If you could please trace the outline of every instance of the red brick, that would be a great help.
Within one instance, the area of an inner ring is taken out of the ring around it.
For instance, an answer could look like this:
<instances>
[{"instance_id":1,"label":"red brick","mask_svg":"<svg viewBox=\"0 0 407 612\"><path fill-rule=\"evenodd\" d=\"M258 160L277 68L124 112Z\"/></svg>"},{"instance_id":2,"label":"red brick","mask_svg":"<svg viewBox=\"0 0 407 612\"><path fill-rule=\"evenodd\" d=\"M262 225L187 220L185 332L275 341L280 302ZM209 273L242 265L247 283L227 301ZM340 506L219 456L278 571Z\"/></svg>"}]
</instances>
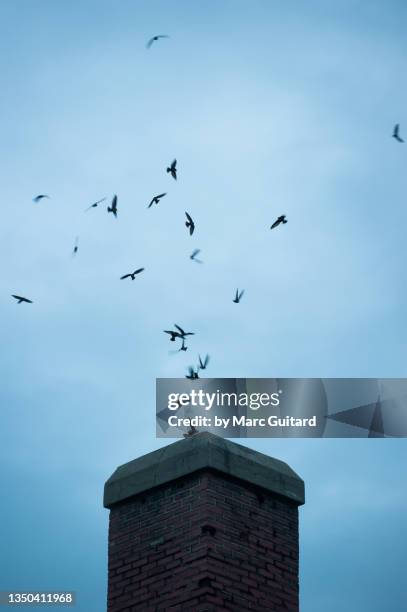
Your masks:
<instances>
[{"instance_id":1,"label":"red brick","mask_svg":"<svg viewBox=\"0 0 407 612\"><path fill-rule=\"evenodd\" d=\"M270 492L256 489L248 484L208 470L190 475L113 506L110 510L108 612L153 611L167 610L172 611L251 610L257 612L265 610L298 612L298 510L296 504L278 497ZM210 532L202 526L214 528Z\"/></svg>"}]
</instances>

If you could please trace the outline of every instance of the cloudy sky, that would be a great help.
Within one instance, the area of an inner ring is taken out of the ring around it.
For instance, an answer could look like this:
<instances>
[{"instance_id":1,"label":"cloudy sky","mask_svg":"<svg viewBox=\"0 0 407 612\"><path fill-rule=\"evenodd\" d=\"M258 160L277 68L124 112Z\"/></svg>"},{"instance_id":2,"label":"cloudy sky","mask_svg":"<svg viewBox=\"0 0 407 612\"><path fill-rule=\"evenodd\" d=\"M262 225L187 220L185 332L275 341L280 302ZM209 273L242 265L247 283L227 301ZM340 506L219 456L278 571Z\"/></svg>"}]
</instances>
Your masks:
<instances>
[{"instance_id":1,"label":"cloudy sky","mask_svg":"<svg viewBox=\"0 0 407 612\"><path fill-rule=\"evenodd\" d=\"M211 354L208 377L405 377L407 373L406 282L407 148L390 137L396 121L407 138L406 37L407 6L402 0L280 1L219 0L170 2L146 0L4 0L0 5L1 139L2 196L0 301L1 506L0 589L76 589L81 612L105 609L108 512L102 508L103 483L117 466L168 442L155 439L155 377L182 377L199 352ZM406 446L403 440L258 440L246 444L287 461L306 481L307 503L301 510L301 599L303 612L401 611L407 606L404 575L407 497L405 484ZM196 332L186 353L169 354L170 344L162 331L176 322ZM118 219L106 213L105 205L83 213L93 201L118 194ZM133 282L118 280L122 274L144 266L146 271ZM176 156L180 179L175 183L164 170ZM191 238L184 225L185 210L196 220L196 232ZM146 40L160 32L171 36L146 50ZM9 295L15 293L32 298L34 305L17 305ZM157 207L146 208L153 194L169 192ZM270 232L270 224L282 213L289 223ZM202 266L188 260L192 249L201 248ZM247 290L239 307L232 302L236 287ZM51 197L35 205L31 199L42 192ZM77 257L71 256L76 236L80 237Z\"/></svg>"}]
</instances>

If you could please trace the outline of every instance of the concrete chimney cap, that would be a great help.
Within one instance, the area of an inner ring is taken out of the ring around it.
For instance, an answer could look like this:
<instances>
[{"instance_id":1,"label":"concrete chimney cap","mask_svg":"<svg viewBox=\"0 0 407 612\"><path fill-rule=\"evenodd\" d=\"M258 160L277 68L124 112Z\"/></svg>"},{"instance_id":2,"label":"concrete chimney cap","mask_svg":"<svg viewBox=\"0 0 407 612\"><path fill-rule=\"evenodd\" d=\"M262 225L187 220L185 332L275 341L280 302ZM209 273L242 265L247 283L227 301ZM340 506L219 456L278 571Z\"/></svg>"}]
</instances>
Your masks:
<instances>
[{"instance_id":1,"label":"concrete chimney cap","mask_svg":"<svg viewBox=\"0 0 407 612\"><path fill-rule=\"evenodd\" d=\"M109 508L118 503L159 486L201 470L210 469L255 485L290 500L297 505L305 504L304 481L284 462L208 432L201 432L147 454L118 467L105 484L104 495L104 507Z\"/></svg>"}]
</instances>

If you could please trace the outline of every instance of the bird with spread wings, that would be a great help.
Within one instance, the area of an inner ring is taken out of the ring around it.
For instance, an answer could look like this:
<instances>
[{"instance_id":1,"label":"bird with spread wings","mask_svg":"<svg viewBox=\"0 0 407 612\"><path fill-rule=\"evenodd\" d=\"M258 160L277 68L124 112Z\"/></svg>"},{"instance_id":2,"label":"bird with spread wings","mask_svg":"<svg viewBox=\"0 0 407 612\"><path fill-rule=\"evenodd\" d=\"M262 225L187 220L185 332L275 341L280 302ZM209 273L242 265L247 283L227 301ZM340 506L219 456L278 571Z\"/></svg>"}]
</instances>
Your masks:
<instances>
[{"instance_id":1,"label":"bird with spread wings","mask_svg":"<svg viewBox=\"0 0 407 612\"><path fill-rule=\"evenodd\" d=\"M168 38L169 38L169 35L161 34L160 35L156 35L149 39L147 43L146 44L146 48L149 49L150 49L154 42L158 41L159 39Z\"/></svg>"}]
</instances>

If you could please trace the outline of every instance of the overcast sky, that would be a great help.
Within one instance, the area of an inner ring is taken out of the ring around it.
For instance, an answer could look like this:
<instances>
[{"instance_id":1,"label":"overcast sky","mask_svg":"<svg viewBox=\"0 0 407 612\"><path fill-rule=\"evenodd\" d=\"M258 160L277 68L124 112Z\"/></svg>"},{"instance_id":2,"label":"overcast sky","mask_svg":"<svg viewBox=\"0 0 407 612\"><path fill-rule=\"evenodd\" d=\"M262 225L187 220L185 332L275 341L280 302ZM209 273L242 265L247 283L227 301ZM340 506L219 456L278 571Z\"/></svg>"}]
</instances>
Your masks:
<instances>
[{"instance_id":1,"label":"overcast sky","mask_svg":"<svg viewBox=\"0 0 407 612\"><path fill-rule=\"evenodd\" d=\"M0 304L1 429L2 520L0 589L76 589L79 612L103 611L106 593L108 512L102 508L103 483L117 466L168 442L155 439L155 377L182 377L199 354L211 353L208 377L405 377L407 373L406 281L407 147L390 138L396 121L407 139L406 36L407 6L402 0L274 1L30 0L4 0L0 5L1 138L2 190ZM405 562L407 494L405 484L406 446L404 440L255 440L246 444L288 462L306 481L307 504L301 509L301 612L400 612L406 608ZM172 346L162 331L176 323L196 332L186 353L168 354ZM83 213L93 201L118 194L118 219L107 213L104 205ZM176 156L180 178L176 183L164 170ZM119 281L120 276L141 266L146 271L133 281ZM195 219L196 231L191 238L184 224L185 210ZM152 195L169 192L157 207L146 209ZM169 34L146 51L145 42L154 34ZM17 292L35 303L17 305L9 295ZM282 213L289 222L270 232L270 224ZM193 248L200 248L203 266L189 261ZM239 306L232 303L237 286L246 292ZM76 236L80 237L77 257L71 256ZM48 194L51 198L33 203L36 194Z\"/></svg>"}]
</instances>

